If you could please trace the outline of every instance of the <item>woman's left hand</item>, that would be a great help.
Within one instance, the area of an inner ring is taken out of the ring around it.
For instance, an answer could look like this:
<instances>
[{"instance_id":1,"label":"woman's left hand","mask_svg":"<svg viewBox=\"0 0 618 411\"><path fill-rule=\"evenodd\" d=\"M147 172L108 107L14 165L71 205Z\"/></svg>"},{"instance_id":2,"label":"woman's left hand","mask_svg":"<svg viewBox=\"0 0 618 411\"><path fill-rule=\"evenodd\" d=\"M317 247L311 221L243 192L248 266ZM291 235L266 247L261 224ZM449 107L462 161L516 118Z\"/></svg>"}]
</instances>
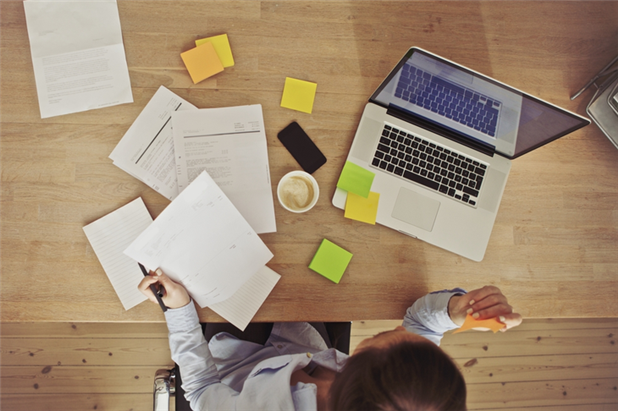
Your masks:
<instances>
[{"instance_id":1,"label":"woman's left hand","mask_svg":"<svg viewBox=\"0 0 618 411\"><path fill-rule=\"evenodd\" d=\"M468 313L478 320L496 318L507 326L502 331L518 326L522 323L522 317L519 313L514 313L512 306L508 304L508 300L496 286L486 286L479 289L474 290L464 295L458 296L453 296L449 302L448 308L450 317L454 323L461 326L464 322Z\"/></svg>"}]
</instances>

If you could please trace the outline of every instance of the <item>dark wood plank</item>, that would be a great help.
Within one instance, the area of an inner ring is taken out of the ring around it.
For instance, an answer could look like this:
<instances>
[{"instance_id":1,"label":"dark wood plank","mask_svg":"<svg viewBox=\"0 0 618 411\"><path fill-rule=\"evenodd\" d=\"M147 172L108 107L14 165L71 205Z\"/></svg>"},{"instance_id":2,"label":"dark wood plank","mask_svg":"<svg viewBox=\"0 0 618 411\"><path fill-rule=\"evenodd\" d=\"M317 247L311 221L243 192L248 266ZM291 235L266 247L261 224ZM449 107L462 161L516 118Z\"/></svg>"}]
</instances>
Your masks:
<instances>
[{"instance_id":1,"label":"dark wood plank","mask_svg":"<svg viewBox=\"0 0 618 411\"><path fill-rule=\"evenodd\" d=\"M470 409L499 409L503 407L507 409L535 409L547 406L554 409L569 405L573 406L578 405L584 410L590 404L612 404L607 409L612 409L618 402L618 393L616 389L618 378L610 378L608 379L591 379L525 382L476 384L468 385L468 403L471 404Z\"/></svg>"},{"instance_id":2,"label":"dark wood plank","mask_svg":"<svg viewBox=\"0 0 618 411\"><path fill-rule=\"evenodd\" d=\"M152 393L155 372L162 367L145 365L137 366L122 366L106 367L82 365L84 366L2 366L2 394L20 394L24 395L53 394L61 393L68 394L78 393L85 394L92 393L96 394L103 393Z\"/></svg>"},{"instance_id":3,"label":"dark wood plank","mask_svg":"<svg viewBox=\"0 0 618 411\"><path fill-rule=\"evenodd\" d=\"M136 394L138 393L126 394L117 393L109 394L94 393L86 394L46 394L34 395L12 394L1 393L0 397L0 401L6 410L23 411L41 410L50 411L74 411L93 410L152 411L152 393Z\"/></svg>"},{"instance_id":4,"label":"dark wood plank","mask_svg":"<svg viewBox=\"0 0 618 411\"><path fill-rule=\"evenodd\" d=\"M2 338L2 347L0 359L3 366L16 365L60 366L79 365L121 366L149 364L169 367L173 366L167 337L154 339L104 338L93 339L75 338L36 338Z\"/></svg>"}]
</instances>

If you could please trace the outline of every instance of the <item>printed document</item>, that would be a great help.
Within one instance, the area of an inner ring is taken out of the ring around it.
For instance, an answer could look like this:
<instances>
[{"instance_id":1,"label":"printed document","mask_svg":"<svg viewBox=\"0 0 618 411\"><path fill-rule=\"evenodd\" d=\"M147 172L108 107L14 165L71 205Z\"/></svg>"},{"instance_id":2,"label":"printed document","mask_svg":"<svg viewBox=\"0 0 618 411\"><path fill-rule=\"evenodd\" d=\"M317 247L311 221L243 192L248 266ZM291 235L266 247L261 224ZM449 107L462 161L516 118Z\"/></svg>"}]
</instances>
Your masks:
<instances>
[{"instance_id":1,"label":"printed document","mask_svg":"<svg viewBox=\"0 0 618 411\"><path fill-rule=\"evenodd\" d=\"M143 277L141 270L134 260L123 254L123 250L128 246L152 223L152 219L141 198L137 198L136 200L99 219L82 228L120 300L126 311L145 300L145 295L139 291L137 287Z\"/></svg>"},{"instance_id":2,"label":"printed document","mask_svg":"<svg viewBox=\"0 0 618 411\"><path fill-rule=\"evenodd\" d=\"M172 125L172 113L184 110L197 110L197 107L178 96L163 86L159 88L109 156L118 167L135 177L168 199L173 200L178 194Z\"/></svg>"},{"instance_id":3,"label":"printed document","mask_svg":"<svg viewBox=\"0 0 618 411\"><path fill-rule=\"evenodd\" d=\"M204 171L183 191L166 208L146 230L124 251L128 256L141 263L151 270L160 268L174 280L184 285L191 296L202 308L228 299L232 295L274 256L210 176Z\"/></svg>"},{"instance_id":4,"label":"printed document","mask_svg":"<svg viewBox=\"0 0 618 411\"><path fill-rule=\"evenodd\" d=\"M126 103L133 102L131 87L122 36L117 4L115 0L81 1L58 1L26 0L24 4L25 13L41 116L45 118Z\"/></svg>"},{"instance_id":5,"label":"printed document","mask_svg":"<svg viewBox=\"0 0 618 411\"><path fill-rule=\"evenodd\" d=\"M244 106L173 112L172 118L179 193L205 169L258 234L276 232L276 225L268 159L267 144L261 104Z\"/></svg>"}]
</instances>

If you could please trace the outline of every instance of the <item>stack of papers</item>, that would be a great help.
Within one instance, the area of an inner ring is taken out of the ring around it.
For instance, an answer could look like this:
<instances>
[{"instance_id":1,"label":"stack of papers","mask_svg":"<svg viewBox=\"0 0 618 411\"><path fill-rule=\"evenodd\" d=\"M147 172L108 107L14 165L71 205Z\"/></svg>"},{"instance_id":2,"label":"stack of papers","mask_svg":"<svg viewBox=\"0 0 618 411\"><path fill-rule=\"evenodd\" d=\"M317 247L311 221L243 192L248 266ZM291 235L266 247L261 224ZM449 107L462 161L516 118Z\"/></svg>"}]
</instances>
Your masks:
<instances>
[{"instance_id":1,"label":"stack of papers","mask_svg":"<svg viewBox=\"0 0 618 411\"><path fill-rule=\"evenodd\" d=\"M143 276L137 262L141 262L152 271L159 267L174 280L182 284L200 307L209 307L241 330L245 328L281 277L264 265L274 256L209 175L203 172L152 223L141 197L83 228L85 233L126 310L147 299L136 289Z\"/></svg>"},{"instance_id":2,"label":"stack of papers","mask_svg":"<svg viewBox=\"0 0 618 411\"><path fill-rule=\"evenodd\" d=\"M162 85L154 95L109 156L115 165L144 183L171 201L178 195L172 126L172 113L185 110L198 110L195 106L170 91Z\"/></svg>"},{"instance_id":3,"label":"stack of papers","mask_svg":"<svg viewBox=\"0 0 618 411\"><path fill-rule=\"evenodd\" d=\"M44 118L132 102L132 94L122 37L117 4L115 0L84 1L74 0L63 1L43 0L26 0L24 4L25 13L41 116Z\"/></svg>"},{"instance_id":4,"label":"stack of papers","mask_svg":"<svg viewBox=\"0 0 618 411\"><path fill-rule=\"evenodd\" d=\"M276 226L265 130L261 105L206 109L199 109L166 88L161 86L120 141L110 156L115 165L137 178L170 200L174 199L203 171L207 171L235 206L258 234L276 232Z\"/></svg>"},{"instance_id":5,"label":"stack of papers","mask_svg":"<svg viewBox=\"0 0 618 411\"><path fill-rule=\"evenodd\" d=\"M257 233L268 233L276 231L276 225L268 159L267 143L261 105L244 106L175 112L172 117L178 188L181 193L202 171L207 171Z\"/></svg>"},{"instance_id":6,"label":"stack of papers","mask_svg":"<svg viewBox=\"0 0 618 411\"><path fill-rule=\"evenodd\" d=\"M125 251L128 256L141 263L150 270L161 269L172 279L184 285L194 300L203 307L225 300L233 294L254 274L274 256L209 175L204 172L165 209L157 218Z\"/></svg>"}]
</instances>

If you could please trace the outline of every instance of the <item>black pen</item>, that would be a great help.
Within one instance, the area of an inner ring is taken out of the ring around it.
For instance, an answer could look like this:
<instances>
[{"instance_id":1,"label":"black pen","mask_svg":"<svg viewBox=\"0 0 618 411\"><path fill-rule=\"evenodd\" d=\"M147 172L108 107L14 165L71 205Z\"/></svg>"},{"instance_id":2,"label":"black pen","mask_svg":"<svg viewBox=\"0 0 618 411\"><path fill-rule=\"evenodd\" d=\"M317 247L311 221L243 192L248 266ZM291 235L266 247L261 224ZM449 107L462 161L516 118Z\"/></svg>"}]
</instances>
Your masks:
<instances>
[{"instance_id":1,"label":"black pen","mask_svg":"<svg viewBox=\"0 0 618 411\"><path fill-rule=\"evenodd\" d=\"M161 290L157 290L154 284L150 284L150 289L153 293L159 304L164 313L165 312L167 311L167 308L163 302L161 296L162 298L163 294ZM145 277L149 276L149 273L141 263L138 263L139 266L141 270Z\"/></svg>"}]
</instances>

